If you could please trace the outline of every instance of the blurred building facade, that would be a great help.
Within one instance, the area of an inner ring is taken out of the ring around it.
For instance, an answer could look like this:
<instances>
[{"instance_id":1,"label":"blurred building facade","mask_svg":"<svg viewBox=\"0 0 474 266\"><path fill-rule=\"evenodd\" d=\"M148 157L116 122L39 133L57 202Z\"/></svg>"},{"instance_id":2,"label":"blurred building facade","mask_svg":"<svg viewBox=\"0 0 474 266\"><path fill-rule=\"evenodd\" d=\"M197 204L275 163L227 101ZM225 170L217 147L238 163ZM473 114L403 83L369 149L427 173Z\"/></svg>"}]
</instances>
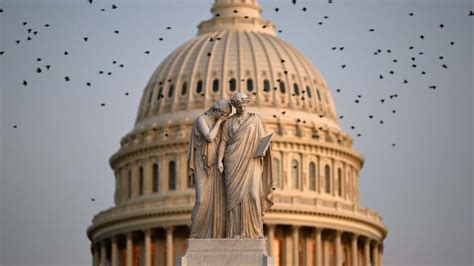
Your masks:
<instances>
[{"instance_id":1,"label":"blurred building facade","mask_svg":"<svg viewBox=\"0 0 474 266\"><path fill-rule=\"evenodd\" d=\"M278 188L274 194L275 205L264 217L264 228L268 241L268 251L275 259L276 265L364 265L382 265L383 241L388 232L377 213L361 206L359 202L358 178L364 159L352 146L352 138L339 127L333 98L326 83L319 72L303 54L277 36L274 24L260 17L261 9L256 0L215 0L211 10L213 17L199 24L197 36L181 45L158 66L144 90L134 129L121 139L121 148L109 160L115 174L115 206L95 215L87 233L90 240L93 265L144 266L173 265L175 258L184 255L186 240L190 234L191 211L194 204L194 190L192 182L187 178L187 153L189 134L195 118L206 110L216 100L222 98L229 99L234 92L241 91L252 97L249 110L260 114L267 132L274 132L272 148L274 173L278 181Z\"/></svg>"}]
</instances>

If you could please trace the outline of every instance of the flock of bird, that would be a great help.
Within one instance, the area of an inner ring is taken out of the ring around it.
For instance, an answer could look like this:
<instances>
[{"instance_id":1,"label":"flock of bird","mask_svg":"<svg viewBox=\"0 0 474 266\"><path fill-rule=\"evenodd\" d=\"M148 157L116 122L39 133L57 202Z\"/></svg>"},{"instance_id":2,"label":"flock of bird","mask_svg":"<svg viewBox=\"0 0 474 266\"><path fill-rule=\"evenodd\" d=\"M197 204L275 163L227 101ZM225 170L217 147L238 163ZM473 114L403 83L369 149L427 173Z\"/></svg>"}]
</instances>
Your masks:
<instances>
[{"instance_id":1,"label":"flock of bird","mask_svg":"<svg viewBox=\"0 0 474 266\"><path fill-rule=\"evenodd\" d=\"M42 29L30 27L28 21L23 21L22 26L26 28L27 35L24 41L29 42L33 40L39 33ZM52 67L50 64L44 63L41 57L36 58L36 62L42 65L37 67L35 73L40 74L46 71L51 71ZM383 53L388 54L393 52L389 49L378 49L372 53L376 56ZM118 4L111 4L109 9L103 8L98 9L102 12L109 10L114 11L119 9ZM414 56L410 58L411 62L411 69L418 69L419 67L416 62L416 57ZM391 94L388 99L380 99L381 103L397 98L399 94ZM109 71L99 70L97 75L104 75L111 76L112 72ZM120 68L124 68L126 65L115 60L111 63ZM335 51L342 51L346 48L343 46L338 47L331 47L330 50ZM298 94L293 93L293 97L300 97L304 101L305 91L302 91L302 96ZM358 105L361 101L362 95L359 94L354 101ZM410 83L406 78L401 78L400 83L403 85ZM328 20L330 16L324 16L322 21L318 21L318 25L323 25L323 20ZM385 73L378 74L378 79L383 79L387 78ZM28 86L30 82L26 79L20 82L24 86ZM84 85L89 87L93 86L91 81L85 81ZM0 49L0 61L2 56L3 56L8 52ZM392 76L396 75L395 70L389 70L388 75ZM89 40L89 36L83 36L82 41L87 43ZM65 75L64 80L66 82L71 82L71 77ZM432 90L436 90L437 86L433 84L427 87ZM94 6L94 0L84 0L90 5ZM13 44L18 45L23 42L23 40L15 40ZM49 24L43 24L42 28L48 28L53 27ZM474 16L474 12L472 10L466 13L469 16ZM444 69L448 69L447 65L443 63L439 66ZM419 70L420 75L427 75L426 71L422 70ZM308 8L304 6L300 8L303 12L307 12ZM392 61L393 65L398 63L398 59L394 58ZM273 10L278 13L280 11L280 7L275 7ZM438 26L440 30L444 29L444 24L439 24ZM376 28L369 28L368 32L375 32ZM438 58L439 62L444 60L444 56L439 56ZM372 119L375 118L373 114L369 114L367 118ZM114 34L121 34L119 29L113 31ZM6 11L0 7L0 16ZM68 56L69 52L66 49L63 54L64 56ZM149 55L152 51L146 50L144 54ZM292 0L292 4L296 6L298 1ZM340 68L346 69L348 65L344 64ZM424 39L425 35L419 35L419 39ZM158 41L164 41L164 37L159 37ZM448 44L454 46L456 42L452 41ZM414 50L414 46L409 46L408 50ZM167 25L166 30L172 30L172 27L168 26ZM99 103L102 107L106 106L106 103ZM384 123L384 120L379 120L380 125ZM397 110L393 109L391 113L395 114ZM16 123L12 128L19 128ZM414 16L414 13L409 13L408 16ZM340 115L338 119L343 119L344 116ZM336 92L341 93L341 89L337 89ZM129 92L125 92L125 96L129 96ZM282 63L285 64L285 59L281 59ZM418 52L418 55L423 55L423 52ZM349 127L354 130L356 126ZM360 132L356 136L361 137ZM332 4L332 0L327 3ZM212 56L209 52L207 56ZM285 110L282 114L283 116L286 112ZM296 122L306 122L300 120ZM393 148L396 144L392 143ZM212 38L208 41L214 41ZM237 13L238 9L233 12ZM283 31L279 30L280 34Z\"/></svg>"}]
</instances>

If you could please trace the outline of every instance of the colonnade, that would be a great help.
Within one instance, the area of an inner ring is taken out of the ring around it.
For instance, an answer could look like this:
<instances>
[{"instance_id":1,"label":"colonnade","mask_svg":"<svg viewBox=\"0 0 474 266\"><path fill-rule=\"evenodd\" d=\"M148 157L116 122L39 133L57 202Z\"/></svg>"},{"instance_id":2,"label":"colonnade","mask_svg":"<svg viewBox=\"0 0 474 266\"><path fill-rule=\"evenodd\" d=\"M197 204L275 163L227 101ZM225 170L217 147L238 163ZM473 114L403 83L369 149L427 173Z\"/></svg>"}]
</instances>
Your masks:
<instances>
[{"instance_id":1,"label":"colonnade","mask_svg":"<svg viewBox=\"0 0 474 266\"><path fill-rule=\"evenodd\" d=\"M265 228L268 241L268 255L275 257L276 265L317 266L381 266L383 246L379 241L356 233L324 228L294 225L290 226L286 225L266 224ZM177 229L173 225L159 228L163 233L160 238L164 241L163 257L157 259L157 253L153 254L152 242L155 241L152 227L141 230L120 234L94 242L92 246L93 260L93 266L154 266L158 265L173 266L176 254L173 249L177 237L174 233ZM137 232L141 235L139 243L143 248L139 255L134 255L134 236ZM284 237L285 247L278 250L278 240ZM119 256L119 240L124 251L125 256ZM182 235L183 240L188 236ZM138 262L133 260L140 257Z\"/></svg>"},{"instance_id":2,"label":"colonnade","mask_svg":"<svg viewBox=\"0 0 474 266\"><path fill-rule=\"evenodd\" d=\"M281 225L270 224L266 224L268 244L267 248L269 256L282 256L276 259L278 265L321 266L382 266L382 260L383 244L378 240L367 237L356 233L317 227L310 227L295 225L287 226L286 230L290 233L280 237L284 239L286 247L277 252L274 244L278 242L276 232L283 231L276 228ZM331 255L328 244L332 244L334 248L334 255ZM283 252L283 256L279 253Z\"/></svg>"},{"instance_id":3,"label":"colonnade","mask_svg":"<svg viewBox=\"0 0 474 266\"><path fill-rule=\"evenodd\" d=\"M133 245L134 247L133 233L139 232L143 233L143 253L140 254L141 259L139 265L148 266L154 266L152 263L152 228L147 228L145 229L121 234L94 242L91 248L93 255L93 259L92 266L132 266L136 265L134 262ZM173 252L174 242L173 233L176 227L170 226L162 227L165 231L165 245L166 249L165 254L165 266L174 266L174 259ZM122 238L125 237L125 261L121 261L121 257L119 255L118 242L119 238Z\"/></svg>"}]
</instances>

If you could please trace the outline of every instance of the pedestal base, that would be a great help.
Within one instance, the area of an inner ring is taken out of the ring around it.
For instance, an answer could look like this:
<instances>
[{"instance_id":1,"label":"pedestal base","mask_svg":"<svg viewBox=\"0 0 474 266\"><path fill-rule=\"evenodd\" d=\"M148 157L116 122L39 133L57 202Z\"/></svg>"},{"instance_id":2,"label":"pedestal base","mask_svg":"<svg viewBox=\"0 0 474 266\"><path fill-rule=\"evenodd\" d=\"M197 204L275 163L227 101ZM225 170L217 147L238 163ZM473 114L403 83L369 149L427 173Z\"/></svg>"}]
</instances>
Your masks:
<instances>
[{"instance_id":1,"label":"pedestal base","mask_svg":"<svg viewBox=\"0 0 474 266\"><path fill-rule=\"evenodd\" d=\"M274 266L274 259L267 254L266 239L187 239L187 249L185 255L177 260L177 265L186 266L209 266L213 265L238 266L244 265L249 266Z\"/></svg>"}]
</instances>

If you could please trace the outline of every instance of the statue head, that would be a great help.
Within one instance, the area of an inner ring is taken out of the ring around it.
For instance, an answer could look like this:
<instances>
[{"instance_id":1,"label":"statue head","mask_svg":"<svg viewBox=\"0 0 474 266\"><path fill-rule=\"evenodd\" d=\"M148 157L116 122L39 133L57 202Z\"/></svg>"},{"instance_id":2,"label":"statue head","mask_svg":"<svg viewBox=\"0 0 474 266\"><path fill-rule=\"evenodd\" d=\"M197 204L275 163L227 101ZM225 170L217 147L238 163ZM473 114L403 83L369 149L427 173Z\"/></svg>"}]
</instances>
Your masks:
<instances>
[{"instance_id":1,"label":"statue head","mask_svg":"<svg viewBox=\"0 0 474 266\"><path fill-rule=\"evenodd\" d=\"M236 109L237 114L242 113L245 111L246 107L250 101L250 99L248 96L241 92L238 92L234 94L231 99L231 103Z\"/></svg>"},{"instance_id":2,"label":"statue head","mask_svg":"<svg viewBox=\"0 0 474 266\"><path fill-rule=\"evenodd\" d=\"M210 115L212 114L218 119L222 116L228 116L232 112L232 108L230 103L226 100L222 99L218 99L220 100L215 101L207 113Z\"/></svg>"}]
</instances>

